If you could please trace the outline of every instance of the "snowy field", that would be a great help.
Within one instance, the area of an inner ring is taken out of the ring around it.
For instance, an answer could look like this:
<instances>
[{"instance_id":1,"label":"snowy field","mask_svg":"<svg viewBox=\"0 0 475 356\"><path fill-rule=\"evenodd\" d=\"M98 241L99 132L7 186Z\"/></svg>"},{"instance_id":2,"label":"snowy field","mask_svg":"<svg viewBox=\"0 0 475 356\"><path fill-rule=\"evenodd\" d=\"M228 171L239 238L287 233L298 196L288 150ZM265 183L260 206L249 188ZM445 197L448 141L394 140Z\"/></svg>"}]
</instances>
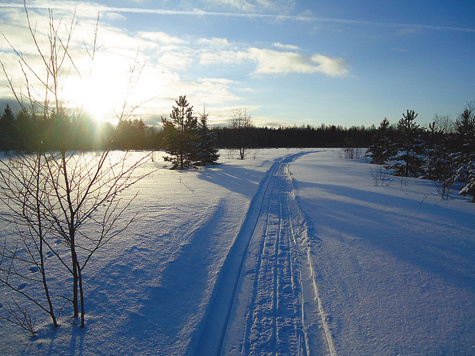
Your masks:
<instances>
[{"instance_id":1,"label":"snowy field","mask_svg":"<svg viewBox=\"0 0 475 356\"><path fill-rule=\"evenodd\" d=\"M332 355L475 355L475 205L454 193L449 200L442 201L431 181L394 178L376 186L373 177L376 167L364 161L342 159L339 150L254 150L243 162L228 151L221 151L220 166L182 172L168 170L158 154L142 168L145 172L159 168L126 192L129 196L140 190L128 213L140 213L140 218L131 228L96 254L84 272L86 296L86 328L82 329L63 315L59 329L53 331L48 319L37 317L38 335L34 340L12 325L0 322L0 355ZM2 240L10 229L3 227Z\"/></svg>"}]
</instances>

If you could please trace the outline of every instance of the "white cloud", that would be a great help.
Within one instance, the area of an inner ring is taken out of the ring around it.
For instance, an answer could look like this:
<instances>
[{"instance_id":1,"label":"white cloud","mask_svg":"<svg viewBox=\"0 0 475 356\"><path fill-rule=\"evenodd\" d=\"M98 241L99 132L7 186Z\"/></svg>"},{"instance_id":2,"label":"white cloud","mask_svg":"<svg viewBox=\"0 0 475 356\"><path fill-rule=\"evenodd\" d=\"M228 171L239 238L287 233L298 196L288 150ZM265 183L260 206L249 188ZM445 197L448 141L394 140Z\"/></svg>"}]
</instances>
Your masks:
<instances>
[{"instance_id":1,"label":"white cloud","mask_svg":"<svg viewBox=\"0 0 475 356\"><path fill-rule=\"evenodd\" d=\"M161 44L170 45L182 45L187 44L187 41L177 37L171 36L163 32L154 32L138 31L137 36L145 40L150 41L156 42Z\"/></svg>"},{"instance_id":2,"label":"white cloud","mask_svg":"<svg viewBox=\"0 0 475 356\"><path fill-rule=\"evenodd\" d=\"M254 62L257 66L253 74L263 75L276 74L306 73L310 74L317 73L322 73L329 76L344 76L348 74L348 64L343 58L332 58L319 54L315 54L308 56L299 53L299 46L287 45L277 42L273 43L272 46L281 50L264 49L252 47L253 48L233 48L226 39L200 39L198 44L211 47L201 49L199 55L199 65L240 65L246 62Z\"/></svg>"},{"instance_id":3,"label":"white cloud","mask_svg":"<svg viewBox=\"0 0 475 356\"><path fill-rule=\"evenodd\" d=\"M227 86L231 84L236 83L236 81L225 78L199 78L198 81L201 82L209 82L223 85Z\"/></svg>"},{"instance_id":4,"label":"white cloud","mask_svg":"<svg viewBox=\"0 0 475 356\"><path fill-rule=\"evenodd\" d=\"M349 64L345 60L341 58L331 58L320 54L312 55L312 61L317 64L316 71L321 72L327 75L332 76L337 76L342 77L348 75L348 68Z\"/></svg>"},{"instance_id":5,"label":"white cloud","mask_svg":"<svg viewBox=\"0 0 475 356\"><path fill-rule=\"evenodd\" d=\"M200 54L200 65L225 64L238 64L243 62L248 56L247 52L230 50L228 51L222 51L212 52L206 51Z\"/></svg>"},{"instance_id":6,"label":"white cloud","mask_svg":"<svg viewBox=\"0 0 475 356\"><path fill-rule=\"evenodd\" d=\"M211 48L218 48L218 49L226 47L229 45L228 40L225 38L220 38L214 37L212 38L200 38L197 42L199 45L204 46Z\"/></svg>"},{"instance_id":7,"label":"white cloud","mask_svg":"<svg viewBox=\"0 0 475 356\"><path fill-rule=\"evenodd\" d=\"M251 48L248 53L250 59L258 63L254 74L279 74L302 73L312 74L313 73L322 73L331 76L345 76L348 72L348 64L344 59L327 57L320 54L314 54L311 58L295 52L283 52L267 49Z\"/></svg>"},{"instance_id":8,"label":"white cloud","mask_svg":"<svg viewBox=\"0 0 475 356\"><path fill-rule=\"evenodd\" d=\"M295 0L204 0L204 4L205 3L214 7L240 11L248 13L257 13L261 12L266 11L276 12L281 14L283 13L287 13L295 7Z\"/></svg>"},{"instance_id":9,"label":"white cloud","mask_svg":"<svg viewBox=\"0 0 475 356\"><path fill-rule=\"evenodd\" d=\"M285 50L298 50L301 49L297 46L293 45L285 45L281 43L277 42L276 42L272 44L273 47Z\"/></svg>"},{"instance_id":10,"label":"white cloud","mask_svg":"<svg viewBox=\"0 0 475 356\"><path fill-rule=\"evenodd\" d=\"M163 67L172 70L185 70L189 68L193 62L193 58L191 54L182 51L178 52L169 52L165 53L158 58L157 63Z\"/></svg>"}]
</instances>

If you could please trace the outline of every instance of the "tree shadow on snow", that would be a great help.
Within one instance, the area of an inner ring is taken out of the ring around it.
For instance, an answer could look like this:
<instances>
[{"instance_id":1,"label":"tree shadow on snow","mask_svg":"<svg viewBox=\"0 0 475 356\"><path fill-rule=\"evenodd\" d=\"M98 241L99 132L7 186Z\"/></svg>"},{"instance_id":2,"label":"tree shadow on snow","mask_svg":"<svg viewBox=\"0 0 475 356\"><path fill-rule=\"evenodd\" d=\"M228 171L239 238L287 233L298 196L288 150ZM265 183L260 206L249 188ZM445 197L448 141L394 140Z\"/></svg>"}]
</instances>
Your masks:
<instances>
[{"instance_id":1,"label":"tree shadow on snow","mask_svg":"<svg viewBox=\"0 0 475 356\"><path fill-rule=\"evenodd\" d=\"M473 242L468 238L456 239L449 235L451 231L461 231L462 236L473 236L475 229L472 214L451 210L445 207L422 203L414 199L399 197L347 187L334 185L302 182L296 182L296 186L324 191L343 199L341 200L324 197L312 198L299 197L299 204L306 215L320 220L308 222L317 238L319 223L338 232L342 235L350 236L382 250L400 260L406 261L419 267L429 273L433 274L458 287L475 291L475 252ZM443 238L432 236L446 230L448 235Z\"/></svg>"},{"instance_id":2,"label":"tree shadow on snow","mask_svg":"<svg viewBox=\"0 0 475 356\"><path fill-rule=\"evenodd\" d=\"M237 166L221 166L220 165L204 169L199 171L199 178L206 181L223 187L228 190L245 196L251 199L257 190L259 184L265 175L265 172L262 172ZM254 187L251 190L250 187Z\"/></svg>"},{"instance_id":3,"label":"tree shadow on snow","mask_svg":"<svg viewBox=\"0 0 475 356\"><path fill-rule=\"evenodd\" d=\"M147 298L142 301L142 305L138 313L130 314L126 331L128 336L134 338L136 343L146 343L155 338L157 334L161 334L161 347L160 354L182 354L180 347L186 347L184 340L190 339L192 333L198 322L203 311L203 298L208 295L207 291L210 277L209 264L210 254L213 244L213 237L214 231L224 215L224 208L220 205L203 225L193 233L190 242L182 247L178 257L167 264L165 269L161 275L159 286L153 286L145 287Z\"/></svg>"}]
</instances>

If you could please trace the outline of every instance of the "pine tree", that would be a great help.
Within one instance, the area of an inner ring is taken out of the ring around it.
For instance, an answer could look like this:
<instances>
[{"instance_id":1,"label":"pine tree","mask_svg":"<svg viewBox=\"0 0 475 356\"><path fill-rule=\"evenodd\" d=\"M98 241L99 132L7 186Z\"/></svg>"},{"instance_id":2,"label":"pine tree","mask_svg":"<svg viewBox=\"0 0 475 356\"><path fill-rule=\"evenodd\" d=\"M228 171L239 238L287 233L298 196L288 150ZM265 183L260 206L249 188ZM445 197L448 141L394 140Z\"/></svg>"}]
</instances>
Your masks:
<instances>
[{"instance_id":1,"label":"pine tree","mask_svg":"<svg viewBox=\"0 0 475 356\"><path fill-rule=\"evenodd\" d=\"M438 127L435 121L429 125L429 129L426 133L426 139L424 142L424 172L427 178L431 180L440 181L444 182L445 181L452 176L453 172L452 165L450 157L450 153L447 149L447 141L446 134Z\"/></svg>"},{"instance_id":2,"label":"pine tree","mask_svg":"<svg viewBox=\"0 0 475 356\"><path fill-rule=\"evenodd\" d=\"M203 166L212 165L216 163L219 157L218 150L216 146L217 137L214 132L210 131L207 125L207 122L209 114L205 110L200 114L199 137L199 141L197 147L197 164Z\"/></svg>"},{"instance_id":3,"label":"pine tree","mask_svg":"<svg viewBox=\"0 0 475 356\"><path fill-rule=\"evenodd\" d=\"M473 197L472 201L475 202L475 125L475 117L474 110L470 104L462 113L459 120L456 121L455 125L456 133L455 133L453 161L456 168L456 173L453 180L464 184L464 186L459 193L462 195L470 195Z\"/></svg>"},{"instance_id":4,"label":"pine tree","mask_svg":"<svg viewBox=\"0 0 475 356\"><path fill-rule=\"evenodd\" d=\"M475 203L475 161L471 161L470 163L460 168L458 173L459 173L465 176L463 180L466 182L465 186L460 190L459 194L463 195L464 196L468 195L472 196L472 202Z\"/></svg>"},{"instance_id":5,"label":"pine tree","mask_svg":"<svg viewBox=\"0 0 475 356\"><path fill-rule=\"evenodd\" d=\"M422 161L420 156L422 153L423 147L420 135L419 125L415 123L415 120L418 115L412 110L407 110L407 114L403 114L403 118L398 121L397 128L397 154L391 158L392 163L389 167L394 169L394 174L396 175L408 177L409 176L417 176L421 173Z\"/></svg>"},{"instance_id":6,"label":"pine tree","mask_svg":"<svg viewBox=\"0 0 475 356\"><path fill-rule=\"evenodd\" d=\"M389 161L390 157L394 155L395 153L394 145L392 135L393 134L391 129L389 120L385 117L375 132L372 138L372 142L369 148L369 155L372 159L371 163L383 165Z\"/></svg>"},{"instance_id":7,"label":"pine tree","mask_svg":"<svg viewBox=\"0 0 475 356\"><path fill-rule=\"evenodd\" d=\"M15 116L8 103L2 115L0 117L0 148L6 152L10 150L15 149L17 138L17 133L15 129Z\"/></svg>"},{"instance_id":8,"label":"pine tree","mask_svg":"<svg viewBox=\"0 0 475 356\"><path fill-rule=\"evenodd\" d=\"M464 164L471 160L475 160L475 110L469 105L462 113L460 116L460 119L455 122L455 132L456 130L454 145L454 150L457 155L453 158L460 164Z\"/></svg>"},{"instance_id":9,"label":"pine tree","mask_svg":"<svg viewBox=\"0 0 475 356\"><path fill-rule=\"evenodd\" d=\"M172 162L172 169L184 169L190 167L196 159L197 132L198 126L198 120L193 114L193 108L186 99L186 96L180 96L176 103L177 106L172 106L172 111L170 115L171 121L162 117L162 121L164 132L165 152L172 156L165 157L166 160Z\"/></svg>"},{"instance_id":10,"label":"pine tree","mask_svg":"<svg viewBox=\"0 0 475 356\"><path fill-rule=\"evenodd\" d=\"M142 149L145 143L145 136L146 126L142 119L124 119L119 121L114 134L114 147L127 150L134 149Z\"/></svg>"}]
</instances>

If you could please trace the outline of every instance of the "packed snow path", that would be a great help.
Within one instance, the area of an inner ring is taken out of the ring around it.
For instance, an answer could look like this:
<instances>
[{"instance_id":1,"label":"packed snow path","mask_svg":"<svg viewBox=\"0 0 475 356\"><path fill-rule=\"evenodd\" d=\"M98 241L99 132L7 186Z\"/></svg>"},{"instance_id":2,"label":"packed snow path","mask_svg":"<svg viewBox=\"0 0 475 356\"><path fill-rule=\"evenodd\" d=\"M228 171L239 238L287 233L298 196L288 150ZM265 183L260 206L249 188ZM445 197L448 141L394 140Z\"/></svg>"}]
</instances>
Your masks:
<instances>
[{"instance_id":1,"label":"packed snow path","mask_svg":"<svg viewBox=\"0 0 475 356\"><path fill-rule=\"evenodd\" d=\"M196 341L194 355L273 355L277 354L296 355L327 354L336 355L330 332L321 303L310 257L310 251L306 245L306 229L302 215L296 203L289 170L289 164L304 153L300 153L286 158L274 164L267 173L257 193L253 199L241 230L232 249L229 254L217 283L200 336Z\"/></svg>"}]
</instances>

